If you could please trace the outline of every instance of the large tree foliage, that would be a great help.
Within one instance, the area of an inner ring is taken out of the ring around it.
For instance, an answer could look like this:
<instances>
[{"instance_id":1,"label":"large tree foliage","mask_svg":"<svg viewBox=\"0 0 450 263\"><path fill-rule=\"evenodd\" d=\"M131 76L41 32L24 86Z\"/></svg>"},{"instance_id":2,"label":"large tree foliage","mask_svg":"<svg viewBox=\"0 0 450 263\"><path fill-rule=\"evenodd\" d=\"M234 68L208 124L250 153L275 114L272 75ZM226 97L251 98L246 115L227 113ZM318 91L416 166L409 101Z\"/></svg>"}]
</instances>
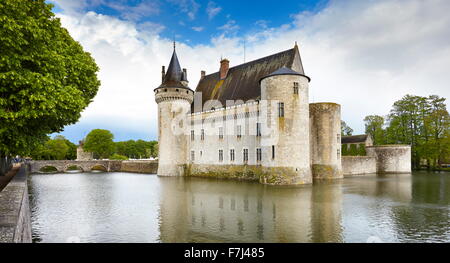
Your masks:
<instances>
[{"instance_id":1,"label":"large tree foliage","mask_svg":"<svg viewBox=\"0 0 450 263\"><path fill-rule=\"evenodd\" d=\"M385 144L386 140L385 139L385 132L383 128L384 126L385 121L384 117L376 115L369 115L371 116L366 116L364 120L365 124L365 132L372 137L374 145L380 145Z\"/></svg>"},{"instance_id":2,"label":"large tree foliage","mask_svg":"<svg viewBox=\"0 0 450 263\"><path fill-rule=\"evenodd\" d=\"M46 140L46 134L62 131L64 126L72 124L78 121L81 111L87 107L97 93L100 84L96 74L98 67L90 54L84 51L80 44L72 39L67 30L61 27L60 21L51 11L52 5L46 4L44 0L1 0L0 5L0 156L11 154L24 154L29 153L30 149Z\"/></svg>"},{"instance_id":3,"label":"large tree foliage","mask_svg":"<svg viewBox=\"0 0 450 263\"><path fill-rule=\"evenodd\" d=\"M425 97L419 96L407 95L400 100L395 102L386 122L386 128L382 129L383 124L380 116L368 116L365 118L366 126L366 132L372 135L375 134L374 138L377 144L385 143L388 144L409 144L412 148L412 163L414 168L418 169L421 165L425 165L431 168L435 168L440 164L450 162L450 116L446 108L445 99L435 95Z\"/></svg>"},{"instance_id":4,"label":"large tree foliage","mask_svg":"<svg viewBox=\"0 0 450 263\"><path fill-rule=\"evenodd\" d=\"M113 141L114 136L110 131L106 130L98 129L93 130L86 136L84 146L84 150L88 152L92 152L96 158L108 158L113 154L115 149L115 145Z\"/></svg>"},{"instance_id":5,"label":"large tree foliage","mask_svg":"<svg viewBox=\"0 0 450 263\"><path fill-rule=\"evenodd\" d=\"M31 157L35 160L76 160L76 145L69 141L64 136L58 135L53 139L49 139L45 143L37 145L33 150Z\"/></svg>"}]
</instances>

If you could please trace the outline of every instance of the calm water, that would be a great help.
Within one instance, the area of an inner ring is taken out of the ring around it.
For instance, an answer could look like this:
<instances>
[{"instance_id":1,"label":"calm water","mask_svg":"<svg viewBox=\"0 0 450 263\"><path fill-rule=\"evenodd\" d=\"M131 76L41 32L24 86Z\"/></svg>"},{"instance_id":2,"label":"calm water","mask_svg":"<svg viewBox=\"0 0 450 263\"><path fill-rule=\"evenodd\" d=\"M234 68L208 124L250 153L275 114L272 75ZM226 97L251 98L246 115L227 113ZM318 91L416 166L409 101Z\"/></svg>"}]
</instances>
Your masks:
<instances>
[{"instance_id":1,"label":"calm water","mask_svg":"<svg viewBox=\"0 0 450 263\"><path fill-rule=\"evenodd\" d=\"M29 180L33 235L36 242L247 242L366 242L370 240L388 242L450 242L450 173L378 176L352 177L330 183L319 183L312 186L290 187L270 187L254 183L196 178L160 178L154 175L143 175L123 173L102 173L32 175Z\"/></svg>"}]
</instances>

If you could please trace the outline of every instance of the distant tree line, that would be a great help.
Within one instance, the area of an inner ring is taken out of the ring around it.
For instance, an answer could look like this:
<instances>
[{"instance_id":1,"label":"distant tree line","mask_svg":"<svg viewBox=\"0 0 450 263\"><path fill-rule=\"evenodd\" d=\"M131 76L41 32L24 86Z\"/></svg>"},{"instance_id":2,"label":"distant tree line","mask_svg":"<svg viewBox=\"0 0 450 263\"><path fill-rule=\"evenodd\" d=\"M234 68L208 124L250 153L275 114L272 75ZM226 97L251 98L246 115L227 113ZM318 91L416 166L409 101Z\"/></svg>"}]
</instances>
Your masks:
<instances>
[{"instance_id":1,"label":"distant tree line","mask_svg":"<svg viewBox=\"0 0 450 263\"><path fill-rule=\"evenodd\" d=\"M118 142L113 142L114 136L109 130L94 129L90 132L82 142L84 151L91 152L93 153L95 159L125 160L134 159L146 159L158 157L158 141L131 140ZM65 138L64 136L58 135L52 139L48 138L44 143L37 146L32 152L31 157L35 160L75 160L77 157L77 146Z\"/></svg>"},{"instance_id":2,"label":"distant tree line","mask_svg":"<svg viewBox=\"0 0 450 263\"><path fill-rule=\"evenodd\" d=\"M446 108L445 99L436 95L426 97L410 95L406 95L400 100L395 102L389 114L385 116L369 115L364 120L366 133L372 136L375 145L394 144L407 144L412 146L412 165L414 169L419 169L424 166L430 169L434 169L442 165L450 163L450 117Z\"/></svg>"},{"instance_id":3,"label":"distant tree line","mask_svg":"<svg viewBox=\"0 0 450 263\"><path fill-rule=\"evenodd\" d=\"M94 153L94 158L99 159L123 160L134 159L146 159L158 157L158 144L156 141L132 140L117 142L113 142L114 136L109 130L96 129L91 131L86 137L83 148L86 151Z\"/></svg>"}]
</instances>

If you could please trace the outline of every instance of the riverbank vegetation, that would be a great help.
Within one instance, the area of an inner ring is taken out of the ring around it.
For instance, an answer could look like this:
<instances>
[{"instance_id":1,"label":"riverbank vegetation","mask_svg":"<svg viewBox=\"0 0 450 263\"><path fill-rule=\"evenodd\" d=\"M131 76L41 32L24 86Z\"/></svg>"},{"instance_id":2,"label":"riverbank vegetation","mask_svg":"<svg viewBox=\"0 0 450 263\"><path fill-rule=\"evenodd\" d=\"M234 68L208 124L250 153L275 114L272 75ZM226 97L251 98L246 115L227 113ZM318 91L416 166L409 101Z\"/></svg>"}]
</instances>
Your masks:
<instances>
[{"instance_id":1,"label":"riverbank vegetation","mask_svg":"<svg viewBox=\"0 0 450 263\"><path fill-rule=\"evenodd\" d=\"M412 165L413 169L419 169L424 168L436 170L444 169L443 165L450 164L450 117L445 104L445 98L434 95L426 97L410 95L406 95L402 99L395 102L389 114L385 116L369 115L364 120L366 133L372 136L375 145L394 144L407 144L412 146Z\"/></svg>"},{"instance_id":2,"label":"riverbank vegetation","mask_svg":"<svg viewBox=\"0 0 450 263\"><path fill-rule=\"evenodd\" d=\"M74 160L78 157L76 156L77 146L71 142L63 136L57 135L52 139L48 138L45 142L36 146L31 152L30 157L35 160Z\"/></svg>"},{"instance_id":3,"label":"riverbank vegetation","mask_svg":"<svg viewBox=\"0 0 450 263\"><path fill-rule=\"evenodd\" d=\"M97 93L100 84L96 74L99 69L90 54L84 51L81 45L73 39L52 11L53 5L47 3L43 0L30 1L26 0L1 0L0 5L0 122L0 159L4 160L6 156L23 155L28 155L32 149L48 140L47 135L62 131L65 126L76 123L80 117L80 112L86 108ZM6 170L4 162L0 160L0 175L4 174Z\"/></svg>"},{"instance_id":4,"label":"riverbank vegetation","mask_svg":"<svg viewBox=\"0 0 450 263\"><path fill-rule=\"evenodd\" d=\"M156 158L158 155L158 145L156 141L132 140L116 142L113 142L114 136L109 130L103 130L97 129L91 131L85 138L83 147L84 151L91 152L94 154L94 158L103 159L119 160L138 159L143 159Z\"/></svg>"}]
</instances>

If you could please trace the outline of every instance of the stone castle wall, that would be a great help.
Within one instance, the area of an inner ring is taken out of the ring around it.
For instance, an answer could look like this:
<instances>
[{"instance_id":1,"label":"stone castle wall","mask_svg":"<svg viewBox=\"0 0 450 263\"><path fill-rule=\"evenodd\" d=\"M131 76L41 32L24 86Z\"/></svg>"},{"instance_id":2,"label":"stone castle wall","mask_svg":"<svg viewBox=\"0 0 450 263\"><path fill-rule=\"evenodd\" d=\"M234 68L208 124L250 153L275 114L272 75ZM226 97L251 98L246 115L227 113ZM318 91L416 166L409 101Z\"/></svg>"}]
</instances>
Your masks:
<instances>
[{"instance_id":1,"label":"stone castle wall","mask_svg":"<svg viewBox=\"0 0 450 263\"><path fill-rule=\"evenodd\" d=\"M376 159L375 157L363 156L343 156L342 159L342 166L343 174L346 175L354 175L371 174L375 174L377 171L377 164Z\"/></svg>"},{"instance_id":2,"label":"stone castle wall","mask_svg":"<svg viewBox=\"0 0 450 263\"><path fill-rule=\"evenodd\" d=\"M368 156L375 157L377 161L377 173L383 174L386 173L411 173L411 147L408 145L386 145L384 146L373 146L365 148Z\"/></svg>"},{"instance_id":3,"label":"stone castle wall","mask_svg":"<svg viewBox=\"0 0 450 263\"><path fill-rule=\"evenodd\" d=\"M77 149L77 160L80 161L89 161L94 159L93 157L93 153L91 152L85 152L82 147L83 146L78 146Z\"/></svg>"}]
</instances>

